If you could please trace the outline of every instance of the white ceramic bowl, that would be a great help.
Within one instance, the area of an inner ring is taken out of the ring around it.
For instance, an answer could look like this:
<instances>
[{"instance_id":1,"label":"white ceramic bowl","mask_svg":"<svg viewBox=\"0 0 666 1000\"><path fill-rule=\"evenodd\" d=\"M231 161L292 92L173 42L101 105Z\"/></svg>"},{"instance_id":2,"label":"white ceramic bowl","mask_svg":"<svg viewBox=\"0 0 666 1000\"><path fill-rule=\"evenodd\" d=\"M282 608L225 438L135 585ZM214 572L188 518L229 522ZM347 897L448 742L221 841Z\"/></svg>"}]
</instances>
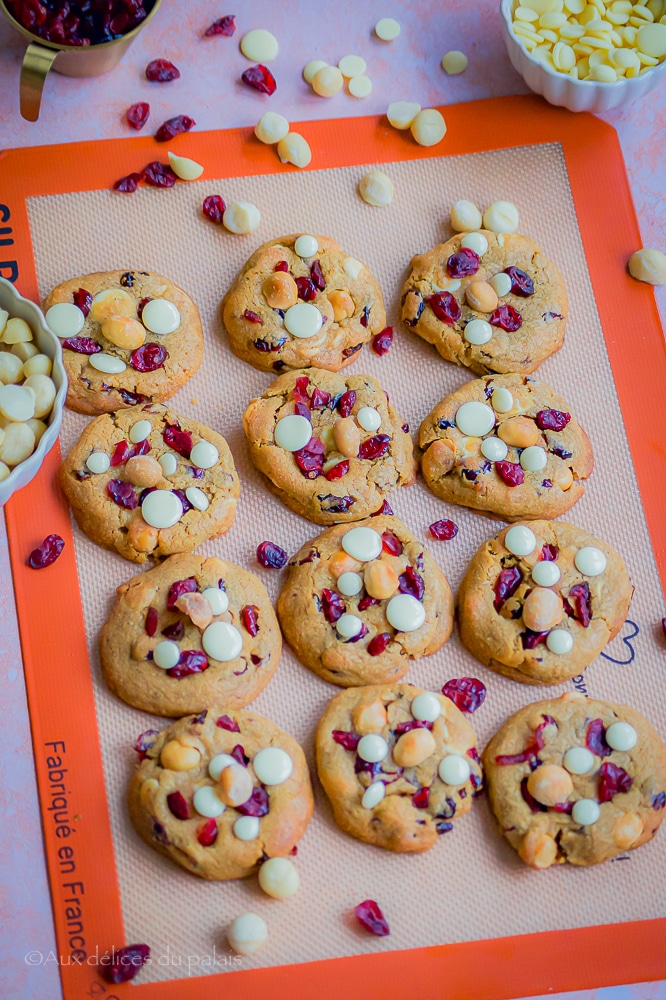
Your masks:
<instances>
[{"instance_id":1,"label":"white ceramic bowl","mask_svg":"<svg viewBox=\"0 0 666 1000\"><path fill-rule=\"evenodd\" d=\"M11 283L0 277L0 307L8 312L11 317L17 317L26 321L33 331L34 341L40 352L49 356L53 362L51 377L55 384L57 392L46 430L32 455L14 468L9 476L0 483L0 506L4 505L13 493L25 486L36 476L45 457L55 443L59 434L67 389L67 376L62 360L62 349L58 339L47 326L42 311L36 304L20 295Z\"/></svg>"},{"instance_id":2,"label":"white ceramic bowl","mask_svg":"<svg viewBox=\"0 0 666 1000\"><path fill-rule=\"evenodd\" d=\"M501 0L500 8L502 32L511 63L532 91L543 96L551 104L565 107L574 112L585 111L598 114L639 99L660 83L666 83L666 61L633 79L620 79L612 84L586 80L576 80L568 75L551 69L532 57L520 43L513 31L512 24L513 0Z\"/></svg>"}]
</instances>

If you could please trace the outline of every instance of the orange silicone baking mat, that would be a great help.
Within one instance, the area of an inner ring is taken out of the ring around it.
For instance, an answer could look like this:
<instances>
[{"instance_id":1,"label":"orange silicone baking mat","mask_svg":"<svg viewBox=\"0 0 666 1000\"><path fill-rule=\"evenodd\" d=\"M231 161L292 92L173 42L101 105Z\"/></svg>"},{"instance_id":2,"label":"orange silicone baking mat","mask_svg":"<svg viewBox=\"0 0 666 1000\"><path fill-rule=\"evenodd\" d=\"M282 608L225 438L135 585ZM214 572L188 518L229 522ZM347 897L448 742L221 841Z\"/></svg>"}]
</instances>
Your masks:
<instances>
[{"instance_id":1,"label":"orange silicone baking mat","mask_svg":"<svg viewBox=\"0 0 666 1000\"><path fill-rule=\"evenodd\" d=\"M444 361L399 323L399 291L412 255L448 238L448 206L462 196L484 206L501 196L518 203L522 231L536 238L564 275L572 305L565 346L538 374L563 394L592 439L597 463L588 491L566 518L607 540L623 553L637 590L625 629L580 679L546 691L512 683L477 664L454 636L441 652L414 664L406 679L437 690L451 676L478 675L488 687L487 701L472 719L482 745L516 707L575 686L592 696L634 704L666 735L666 694L659 680L664 654L658 635L666 561L658 466L663 457L660 429L666 417L666 356L652 291L628 279L623 263L640 241L615 132L599 121L553 109L533 98L511 98L445 108L450 133L440 148L423 150L376 118L302 125L313 149L313 166L303 173L283 165L246 130L187 135L177 148L206 165L205 180L164 191L147 188L127 197L109 191L112 181L156 157L150 138L6 153L2 161L4 214L13 232L18 288L35 299L69 276L113 268L157 269L183 286L200 306L206 339L205 360L198 374L173 398L173 407L222 431L232 448L243 486L236 524L230 534L201 548L259 571L275 599L282 577L257 568L253 550L267 536L292 552L319 529L281 506L249 464L241 428L242 408L271 381L231 355L218 317L219 301L243 262L261 241L289 232L328 233L369 265L382 285L397 341L384 359L364 350L352 370L377 376L414 432L435 403L470 376ZM164 1000L201 997L211 988L232 996L357 997L504 997L666 977L666 909L658 875L666 866L666 836L619 860L588 870L563 866L541 873L526 869L497 833L485 799L426 855L396 856L346 838L333 824L328 804L315 779L316 816L299 846L300 893L285 903L264 897L254 880L217 884L195 879L152 851L133 833L123 802L134 759L131 745L138 732L165 724L114 699L101 682L95 639L118 586L138 568L96 546L73 526L53 480L59 458L54 451L39 478L8 505L7 514L65 999L129 994ZM390 498L397 515L425 539L428 523L447 515L461 526L455 541L428 545L456 589L474 549L501 524L439 501L420 482ZM311 763L315 721L336 689L308 673L286 649L275 679L253 705L301 741ZM262 227L249 237L235 237L201 219L201 201L212 192L254 202L262 211ZM134 985L104 989L97 956L132 940L149 943L154 957ZM262 914L269 927L269 942L256 956L241 959L228 952L224 930L234 916L249 909ZM378 163L392 176L397 194L390 209L374 210L359 200L355 184L369 166ZM391 924L391 937L379 940L359 932L350 913L356 901L377 898ZM40 574L25 568L26 552L53 530L69 543L56 566ZM62 450L70 448L87 419L67 412L63 421Z\"/></svg>"}]
</instances>

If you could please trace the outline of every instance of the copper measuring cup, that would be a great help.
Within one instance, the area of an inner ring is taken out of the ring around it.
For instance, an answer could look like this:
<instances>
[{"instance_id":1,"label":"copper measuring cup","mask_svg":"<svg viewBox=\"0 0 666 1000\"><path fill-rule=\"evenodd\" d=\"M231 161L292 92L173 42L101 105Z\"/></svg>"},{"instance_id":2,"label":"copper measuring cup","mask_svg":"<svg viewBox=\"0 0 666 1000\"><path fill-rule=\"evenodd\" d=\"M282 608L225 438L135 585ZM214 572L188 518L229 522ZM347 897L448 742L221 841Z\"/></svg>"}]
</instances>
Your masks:
<instances>
[{"instance_id":1,"label":"copper measuring cup","mask_svg":"<svg viewBox=\"0 0 666 1000\"><path fill-rule=\"evenodd\" d=\"M111 41L88 46L74 46L55 43L39 38L20 24L9 12L4 1L0 0L0 13L4 15L12 27L29 41L23 60L20 78L20 111L23 118L29 121L38 121L43 88L48 73L52 66L55 72L71 77L91 77L104 74L116 66L137 35L152 20L163 0L156 0L150 12L136 27L122 36Z\"/></svg>"}]
</instances>

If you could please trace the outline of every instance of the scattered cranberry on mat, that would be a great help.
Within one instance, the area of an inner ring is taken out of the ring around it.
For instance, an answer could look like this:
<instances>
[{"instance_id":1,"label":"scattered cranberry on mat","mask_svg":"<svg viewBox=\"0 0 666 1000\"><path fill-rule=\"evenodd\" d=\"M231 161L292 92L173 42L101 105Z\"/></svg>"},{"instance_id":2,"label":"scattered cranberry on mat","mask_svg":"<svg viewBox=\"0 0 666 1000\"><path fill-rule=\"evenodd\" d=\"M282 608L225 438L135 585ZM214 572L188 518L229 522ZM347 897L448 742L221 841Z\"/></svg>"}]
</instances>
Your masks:
<instances>
[{"instance_id":1,"label":"scattered cranberry on mat","mask_svg":"<svg viewBox=\"0 0 666 1000\"><path fill-rule=\"evenodd\" d=\"M372 351L381 357L388 352L392 345L394 336L393 326L387 326L372 338L371 345Z\"/></svg>"},{"instance_id":2,"label":"scattered cranberry on mat","mask_svg":"<svg viewBox=\"0 0 666 1000\"><path fill-rule=\"evenodd\" d=\"M376 902L368 899L360 903L354 908L354 912L361 925L369 932L377 936L388 936L390 933L389 925L383 915L381 910Z\"/></svg>"},{"instance_id":3,"label":"scattered cranberry on mat","mask_svg":"<svg viewBox=\"0 0 666 1000\"><path fill-rule=\"evenodd\" d=\"M220 195L215 194L205 197L202 208L203 213L212 223L221 224L223 219L223 215L226 209L226 204Z\"/></svg>"},{"instance_id":4,"label":"scattered cranberry on mat","mask_svg":"<svg viewBox=\"0 0 666 1000\"><path fill-rule=\"evenodd\" d=\"M137 130L141 130L147 122L150 114L150 105L146 102L137 102L129 107L126 113L127 123L133 128Z\"/></svg>"},{"instance_id":5,"label":"scattered cranberry on mat","mask_svg":"<svg viewBox=\"0 0 666 1000\"><path fill-rule=\"evenodd\" d=\"M145 944L134 944L112 951L110 956L111 962L103 964L104 976L110 984L119 984L133 980L142 967L149 958L150 954L150 947Z\"/></svg>"},{"instance_id":6,"label":"scattered cranberry on mat","mask_svg":"<svg viewBox=\"0 0 666 1000\"><path fill-rule=\"evenodd\" d=\"M235 19L235 15L226 15L213 22L205 32L206 37L221 35L228 37L232 37L236 30Z\"/></svg>"},{"instance_id":7,"label":"scattered cranberry on mat","mask_svg":"<svg viewBox=\"0 0 666 1000\"><path fill-rule=\"evenodd\" d=\"M441 519L431 524L428 529L432 538L439 540L451 540L458 534L459 528L457 524L451 520L447 519Z\"/></svg>"},{"instance_id":8,"label":"scattered cranberry on mat","mask_svg":"<svg viewBox=\"0 0 666 1000\"><path fill-rule=\"evenodd\" d=\"M487 693L485 685L476 678L464 677L449 680L442 688L442 694L453 702L460 711L470 714L477 710L483 704Z\"/></svg>"},{"instance_id":9,"label":"scattered cranberry on mat","mask_svg":"<svg viewBox=\"0 0 666 1000\"><path fill-rule=\"evenodd\" d=\"M63 539L57 534L51 534L45 538L41 545L30 553L28 564L32 569L41 569L52 565L59 557L64 547L65 543Z\"/></svg>"},{"instance_id":10,"label":"scattered cranberry on mat","mask_svg":"<svg viewBox=\"0 0 666 1000\"><path fill-rule=\"evenodd\" d=\"M135 172L121 178L114 183L114 189L123 193L132 193L136 191L142 178L142 174Z\"/></svg>"},{"instance_id":11,"label":"scattered cranberry on mat","mask_svg":"<svg viewBox=\"0 0 666 1000\"><path fill-rule=\"evenodd\" d=\"M241 78L244 83L260 92L270 96L275 92L277 85L275 79L269 69L263 65L259 64L249 68L242 73Z\"/></svg>"},{"instance_id":12,"label":"scattered cranberry on mat","mask_svg":"<svg viewBox=\"0 0 666 1000\"><path fill-rule=\"evenodd\" d=\"M182 133L190 131L197 123L189 115L179 115L165 121L160 127L154 136L157 142L168 142L176 136Z\"/></svg>"},{"instance_id":13,"label":"scattered cranberry on mat","mask_svg":"<svg viewBox=\"0 0 666 1000\"><path fill-rule=\"evenodd\" d=\"M256 554L258 562L265 568L281 569L285 566L288 560L288 555L280 546L270 541L263 541L257 548Z\"/></svg>"},{"instance_id":14,"label":"scattered cranberry on mat","mask_svg":"<svg viewBox=\"0 0 666 1000\"><path fill-rule=\"evenodd\" d=\"M145 72L146 77L149 81L162 83L171 81L180 78L180 72L176 66L170 61L163 59L157 59L150 62L147 66Z\"/></svg>"}]
</instances>

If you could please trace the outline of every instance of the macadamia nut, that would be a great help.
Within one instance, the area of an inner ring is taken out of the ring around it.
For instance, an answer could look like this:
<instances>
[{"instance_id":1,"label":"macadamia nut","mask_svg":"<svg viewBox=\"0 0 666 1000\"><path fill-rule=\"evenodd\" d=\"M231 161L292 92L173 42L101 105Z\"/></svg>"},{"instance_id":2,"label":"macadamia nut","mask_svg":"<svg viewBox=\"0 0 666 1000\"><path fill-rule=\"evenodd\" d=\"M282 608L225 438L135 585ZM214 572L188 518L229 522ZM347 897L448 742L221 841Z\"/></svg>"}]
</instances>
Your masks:
<instances>
[{"instance_id":1,"label":"macadamia nut","mask_svg":"<svg viewBox=\"0 0 666 1000\"><path fill-rule=\"evenodd\" d=\"M480 211L474 203L468 200L463 199L455 202L450 209L451 225L455 232L467 232L480 230L482 226L482 215Z\"/></svg>"},{"instance_id":2,"label":"macadamia nut","mask_svg":"<svg viewBox=\"0 0 666 1000\"><path fill-rule=\"evenodd\" d=\"M248 202L242 201L232 202L226 209L223 215L223 224L228 231L235 234L247 234L256 230L260 224L261 218L260 212L256 206Z\"/></svg>"},{"instance_id":3,"label":"macadamia nut","mask_svg":"<svg viewBox=\"0 0 666 1000\"><path fill-rule=\"evenodd\" d=\"M519 220L518 211L515 205L507 201L500 201L493 202L486 210L483 217L483 228L496 233L513 233L517 231Z\"/></svg>"},{"instance_id":4,"label":"macadamia nut","mask_svg":"<svg viewBox=\"0 0 666 1000\"><path fill-rule=\"evenodd\" d=\"M300 880L297 869L288 858L277 857L266 860L260 867L258 876L260 888L268 895L277 899L285 899L291 897L298 891Z\"/></svg>"},{"instance_id":5,"label":"macadamia nut","mask_svg":"<svg viewBox=\"0 0 666 1000\"><path fill-rule=\"evenodd\" d=\"M666 284L666 255L657 249L651 248L644 248L637 251L629 258L628 267L630 275L637 280L654 285L661 285Z\"/></svg>"},{"instance_id":6,"label":"macadamia nut","mask_svg":"<svg viewBox=\"0 0 666 1000\"><path fill-rule=\"evenodd\" d=\"M312 159L312 153L309 145L303 136L295 132L289 132L283 139L278 142L277 149L280 160L284 163L289 163L297 167L302 168L307 167Z\"/></svg>"},{"instance_id":7,"label":"macadamia nut","mask_svg":"<svg viewBox=\"0 0 666 1000\"><path fill-rule=\"evenodd\" d=\"M256 137L263 143L271 145L279 142L287 136L289 132L289 122L284 116L276 112L269 111L264 114L255 127L254 132Z\"/></svg>"},{"instance_id":8,"label":"macadamia nut","mask_svg":"<svg viewBox=\"0 0 666 1000\"><path fill-rule=\"evenodd\" d=\"M367 172L360 180L358 189L360 195L365 202L374 207L383 207L389 205L393 199L394 189L392 180L386 174L379 170Z\"/></svg>"},{"instance_id":9,"label":"macadamia nut","mask_svg":"<svg viewBox=\"0 0 666 1000\"><path fill-rule=\"evenodd\" d=\"M268 937L268 929L264 920L255 913L245 913L235 919L228 930L228 943L238 954L249 955L257 951L266 941Z\"/></svg>"},{"instance_id":10,"label":"macadamia nut","mask_svg":"<svg viewBox=\"0 0 666 1000\"><path fill-rule=\"evenodd\" d=\"M424 109L415 118L411 126L412 136L418 144L427 147L433 146L441 141L445 136L447 129L445 121L441 113L435 109Z\"/></svg>"}]
</instances>

